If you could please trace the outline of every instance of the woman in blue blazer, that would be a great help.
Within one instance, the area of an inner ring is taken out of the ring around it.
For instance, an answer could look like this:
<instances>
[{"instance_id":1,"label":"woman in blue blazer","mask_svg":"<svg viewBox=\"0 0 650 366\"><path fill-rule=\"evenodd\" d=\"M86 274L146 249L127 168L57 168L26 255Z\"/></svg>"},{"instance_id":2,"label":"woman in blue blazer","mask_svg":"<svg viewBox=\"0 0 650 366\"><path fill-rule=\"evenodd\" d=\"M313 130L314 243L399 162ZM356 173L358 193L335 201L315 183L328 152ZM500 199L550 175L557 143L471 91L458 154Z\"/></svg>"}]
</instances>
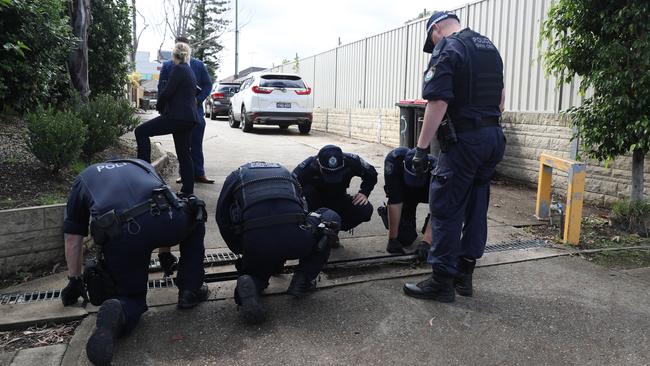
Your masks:
<instances>
[{"instance_id":1,"label":"woman in blue blazer","mask_svg":"<svg viewBox=\"0 0 650 366\"><path fill-rule=\"evenodd\" d=\"M172 53L174 64L171 70L167 84L159 96L157 103L157 110L162 114L142 124L135 129L135 133L137 144L137 157L150 163L150 137L168 134L172 134L179 163L182 185L181 192L188 194L193 194L194 182L193 163L190 153L191 133L193 128L198 124L199 118L196 99L197 89L197 81L189 65L190 55L190 46L185 43L176 43Z\"/></svg>"}]
</instances>

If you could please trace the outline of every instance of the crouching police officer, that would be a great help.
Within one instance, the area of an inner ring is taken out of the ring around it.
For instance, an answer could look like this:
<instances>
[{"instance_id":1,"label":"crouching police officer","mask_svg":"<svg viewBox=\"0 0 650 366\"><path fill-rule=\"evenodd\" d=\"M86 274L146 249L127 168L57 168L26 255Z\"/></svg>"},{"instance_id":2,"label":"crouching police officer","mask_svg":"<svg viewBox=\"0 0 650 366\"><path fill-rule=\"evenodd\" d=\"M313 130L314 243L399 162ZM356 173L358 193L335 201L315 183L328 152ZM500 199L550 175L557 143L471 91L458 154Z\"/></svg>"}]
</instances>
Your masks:
<instances>
[{"instance_id":1,"label":"crouching police officer","mask_svg":"<svg viewBox=\"0 0 650 366\"><path fill-rule=\"evenodd\" d=\"M363 222L370 221L374 207L367 200L377 181L377 173L374 167L355 154L343 153L339 146L327 145L320 149L316 156L309 157L296 167L293 172L293 176L302 186L309 210L314 210L324 206L333 210L341 216L342 221L341 230L346 231L354 228ZM362 179L359 192L352 196L346 193L351 181L351 179L356 176Z\"/></svg>"},{"instance_id":2,"label":"crouching police officer","mask_svg":"<svg viewBox=\"0 0 650 366\"><path fill-rule=\"evenodd\" d=\"M159 176L151 165L141 160L111 160L110 162L92 165L80 173L74 182L67 202L64 224L66 261L68 268L69 283L62 291L63 306L75 304L80 296L86 298L86 288L92 304L101 305L97 317L95 331L89 339L86 348L88 357L93 364L108 365L112 359L114 339L133 330L142 314L147 310L146 297L148 281L148 269L152 250L158 247L180 244L181 254L176 282L178 289L178 309L192 308L208 297L208 289L204 282L203 260L206 211L203 202L192 196L179 199ZM88 233L89 220L91 233L95 243L99 248L98 260L86 262L82 279L83 239Z\"/></svg>"},{"instance_id":3,"label":"crouching police officer","mask_svg":"<svg viewBox=\"0 0 650 366\"><path fill-rule=\"evenodd\" d=\"M499 121L503 107L503 63L497 48L489 39L467 28L461 30L458 18L455 14L446 12L435 12L427 23L424 51L432 54L428 68L424 73L423 98L428 100L415 156L412 162L415 171L424 171L427 165L427 148L436 133L441 147L441 152L431 181L430 196L429 200L433 241L428 263L432 264L432 276L418 283L406 283L403 291L410 296L446 302L454 301L455 293L466 296L472 296L472 275L476 260L482 256L485 247L487 234L487 212L489 204L490 181L496 166L504 158L505 140Z\"/></svg>"},{"instance_id":4,"label":"crouching police officer","mask_svg":"<svg viewBox=\"0 0 650 366\"><path fill-rule=\"evenodd\" d=\"M386 251L390 253L404 254L404 247L410 246L417 237L416 222L416 211L418 203L428 203L430 171L437 163L437 159L431 155L427 155L428 165L425 173L415 173L412 168L412 160L415 154L415 149L409 149L405 147L400 147L393 150L386 156L384 166L385 190L388 201L388 206L379 207L378 212L389 232L389 237ZM425 236L415 249L419 260L426 260L431 244L431 228L429 224L429 215L425 220L423 232Z\"/></svg>"},{"instance_id":5,"label":"crouching police officer","mask_svg":"<svg viewBox=\"0 0 650 366\"><path fill-rule=\"evenodd\" d=\"M287 169L276 163L252 162L241 166L226 178L216 207L216 220L221 234L230 249L235 253L243 255L237 266L239 274L234 296L242 317L249 323L259 323L266 319L266 311L260 301L259 295L267 287L270 276L279 272L287 259L299 259L299 264L294 273L287 293L299 299L316 288L316 278L329 257L330 241L336 240L341 217L331 210L323 208L309 214L299 184Z\"/></svg>"}]
</instances>

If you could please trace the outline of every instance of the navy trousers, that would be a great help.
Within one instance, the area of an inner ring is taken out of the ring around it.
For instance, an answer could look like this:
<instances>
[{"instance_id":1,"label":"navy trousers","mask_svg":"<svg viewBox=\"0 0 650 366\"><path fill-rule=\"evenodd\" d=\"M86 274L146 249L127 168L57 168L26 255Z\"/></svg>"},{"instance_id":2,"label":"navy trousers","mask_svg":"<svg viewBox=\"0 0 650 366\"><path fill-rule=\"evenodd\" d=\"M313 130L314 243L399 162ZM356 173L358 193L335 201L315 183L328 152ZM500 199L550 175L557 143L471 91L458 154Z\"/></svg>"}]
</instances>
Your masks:
<instances>
[{"instance_id":1,"label":"navy trousers","mask_svg":"<svg viewBox=\"0 0 650 366\"><path fill-rule=\"evenodd\" d=\"M190 144L192 136L192 131L196 124L194 121L185 121L170 119L162 116L158 116L142 124L135 129L135 133L137 144L137 158L151 163L151 155L150 137L169 134L173 135L175 149L179 163L180 174L183 181L181 191L188 194L192 194L194 187L193 161L190 152Z\"/></svg>"},{"instance_id":2,"label":"navy trousers","mask_svg":"<svg viewBox=\"0 0 650 366\"><path fill-rule=\"evenodd\" d=\"M107 271L114 281L119 293L116 297L121 303L126 316L126 322L125 333L129 332L135 327L141 316L148 308L146 302L146 296L148 285L148 270L152 251L156 248L180 244L180 257L178 267L177 285L180 290L186 289L194 291L200 288L204 281L204 272L203 268L205 225L199 222L192 230L193 219L185 211L173 209L161 212L157 217L147 213L137 217L133 223L124 225L122 239L118 241L111 241L102 247Z\"/></svg>"},{"instance_id":3,"label":"navy trousers","mask_svg":"<svg viewBox=\"0 0 650 366\"><path fill-rule=\"evenodd\" d=\"M325 196L315 189L308 187L303 187L303 193L308 204L309 210L313 211L319 208L324 207L328 208L336 212L341 218L341 231L347 231L352 229L362 223L370 221L373 211L373 205L369 202L364 205L356 205L352 204L353 197L347 194L335 197Z\"/></svg>"},{"instance_id":4,"label":"navy trousers","mask_svg":"<svg viewBox=\"0 0 650 366\"><path fill-rule=\"evenodd\" d=\"M418 235L416 217L416 212L417 206L420 202L416 198L407 196L402 203L402 210L398 232L397 240L404 246L408 246L411 245Z\"/></svg>"},{"instance_id":5,"label":"navy trousers","mask_svg":"<svg viewBox=\"0 0 650 366\"><path fill-rule=\"evenodd\" d=\"M204 119L205 114L203 108L199 108L198 112L200 117L199 122L192 130L191 142L190 147L190 152L193 164L194 177L199 177L205 175L204 164L204 157L202 147L204 135L206 124L205 117Z\"/></svg>"},{"instance_id":6,"label":"navy trousers","mask_svg":"<svg viewBox=\"0 0 650 366\"><path fill-rule=\"evenodd\" d=\"M458 134L458 143L451 146L447 152L441 153L431 181L429 202L431 215L432 235L432 246L428 259L433 268L434 273L450 276L456 275L459 257L478 259L483 255L487 237L487 212L489 204L490 180L498 163L502 160L505 149L505 139L501 127L486 127Z\"/></svg>"},{"instance_id":7,"label":"navy trousers","mask_svg":"<svg viewBox=\"0 0 650 366\"><path fill-rule=\"evenodd\" d=\"M242 234L242 260L240 274L247 274L252 277L259 293L267 287L270 276L279 272L287 259L299 259L299 264L295 272L303 272L308 279L312 280L316 278L329 258L329 245L318 251L317 244L322 238L322 234L314 234L310 229L302 228L295 224L284 224L274 226L264 227L247 231ZM325 221L333 221L340 225L341 219L337 213L328 209L317 210ZM308 217L310 224L316 226L321 222L313 217Z\"/></svg>"}]
</instances>

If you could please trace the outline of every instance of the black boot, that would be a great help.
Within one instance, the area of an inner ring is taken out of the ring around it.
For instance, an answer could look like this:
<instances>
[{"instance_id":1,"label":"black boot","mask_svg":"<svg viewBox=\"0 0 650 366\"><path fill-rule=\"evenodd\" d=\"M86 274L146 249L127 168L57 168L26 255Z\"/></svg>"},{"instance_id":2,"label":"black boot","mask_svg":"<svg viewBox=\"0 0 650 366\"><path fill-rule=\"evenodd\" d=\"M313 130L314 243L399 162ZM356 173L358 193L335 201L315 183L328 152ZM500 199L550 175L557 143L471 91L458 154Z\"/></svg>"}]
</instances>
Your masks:
<instances>
[{"instance_id":1,"label":"black boot","mask_svg":"<svg viewBox=\"0 0 650 366\"><path fill-rule=\"evenodd\" d=\"M292 280L287 290L287 293L298 299L302 298L310 292L316 291L316 280L309 281L304 273L298 271L293 274Z\"/></svg>"},{"instance_id":2,"label":"black boot","mask_svg":"<svg viewBox=\"0 0 650 366\"><path fill-rule=\"evenodd\" d=\"M108 299L102 303L97 315L96 325L96 329L89 339L86 346L86 350L88 358L94 365L110 365L113 355L113 349L114 341L122 330L125 324L125 315L121 303L116 299Z\"/></svg>"},{"instance_id":3,"label":"black boot","mask_svg":"<svg viewBox=\"0 0 650 366\"><path fill-rule=\"evenodd\" d=\"M403 288L404 293L409 296L422 299L429 299L441 302L453 302L455 298L455 294L453 284L453 277L443 276L435 273L426 279L418 283L406 283Z\"/></svg>"},{"instance_id":4,"label":"black boot","mask_svg":"<svg viewBox=\"0 0 650 366\"><path fill-rule=\"evenodd\" d=\"M237 280L237 285L235 291L235 300L239 307L240 314L246 323L251 324L255 324L262 323L266 318L266 310L263 306L260 300L259 293L251 276L247 275L242 275Z\"/></svg>"},{"instance_id":5,"label":"black boot","mask_svg":"<svg viewBox=\"0 0 650 366\"><path fill-rule=\"evenodd\" d=\"M163 252L158 254L158 258L160 263L161 269L163 270L166 277L172 276L174 272L177 268L178 260L172 253L168 252Z\"/></svg>"},{"instance_id":6,"label":"black boot","mask_svg":"<svg viewBox=\"0 0 650 366\"><path fill-rule=\"evenodd\" d=\"M401 243L396 239L389 239L388 242L386 249L387 252L393 254L405 254L405 252Z\"/></svg>"},{"instance_id":7,"label":"black boot","mask_svg":"<svg viewBox=\"0 0 650 366\"><path fill-rule=\"evenodd\" d=\"M179 290L177 308L182 309L189 309L194 307L203 301L207 300L210 292L207 284L203 283L199 289L195 290Z\"/></svg>"},{"instance_id":8,"label":"black boot","mask_svg":"<svg viewBox=\"0 0 650 366\"><path fill-rule=\"evenodd\" d=\"M454 286L456 291L459 295L464 296L471 297L473 294L472 281L472 277L476 262L476 260L468 258L463 257L459 258L458 269L459 273L457 275L454 280Z\"/></svg>"}]
</instances>

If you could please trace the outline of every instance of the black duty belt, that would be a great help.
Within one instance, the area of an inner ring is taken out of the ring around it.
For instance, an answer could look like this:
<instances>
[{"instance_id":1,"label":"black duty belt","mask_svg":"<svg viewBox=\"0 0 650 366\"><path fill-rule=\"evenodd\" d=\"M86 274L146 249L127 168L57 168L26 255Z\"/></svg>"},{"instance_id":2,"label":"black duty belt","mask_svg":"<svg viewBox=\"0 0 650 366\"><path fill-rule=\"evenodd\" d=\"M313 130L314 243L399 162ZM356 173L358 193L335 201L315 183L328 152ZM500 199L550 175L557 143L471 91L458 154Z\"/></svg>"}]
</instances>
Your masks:
<instances>
[{"instance_id":1,"label":"black duty belt","mask_svg":"<svg viewBox=\"0 0 650 366\"><path fill-rule=\"evenodd\" d=\"M172 208L171 206L161 209L152 198L116 215L121 223L126 223L130 220L135 218L145 213L149 213L153 216L158 216L161 212Z\"/></svg>"},{"instance_id":2,"label":"black duty belt","mask_svg":"<svg viewBox=\"0 0 650 366\"><path fill-rule=\"evenodd\" d=\"M306 215L303 213L295 213L293 214L288 214L269 216L264 217L255 219L248 220L243 223L239 225L235 226L235 234L240 234L246 231L271 226L286 224L296 224L300 225L306 223Z\"/></svg>"},{"instance_id":3,"label":"black duty belt","mask_svg":"<svg viewBox=\"0 0 650 366\"><path fill-rule=\"evenodd\" d=\"M454 120L453 123L456 133L459 133L471 131L485 127L500 126L500 121L499 117L485 117L487 118L475 119L466 119Z\"/></svg>"}]
</instances>

